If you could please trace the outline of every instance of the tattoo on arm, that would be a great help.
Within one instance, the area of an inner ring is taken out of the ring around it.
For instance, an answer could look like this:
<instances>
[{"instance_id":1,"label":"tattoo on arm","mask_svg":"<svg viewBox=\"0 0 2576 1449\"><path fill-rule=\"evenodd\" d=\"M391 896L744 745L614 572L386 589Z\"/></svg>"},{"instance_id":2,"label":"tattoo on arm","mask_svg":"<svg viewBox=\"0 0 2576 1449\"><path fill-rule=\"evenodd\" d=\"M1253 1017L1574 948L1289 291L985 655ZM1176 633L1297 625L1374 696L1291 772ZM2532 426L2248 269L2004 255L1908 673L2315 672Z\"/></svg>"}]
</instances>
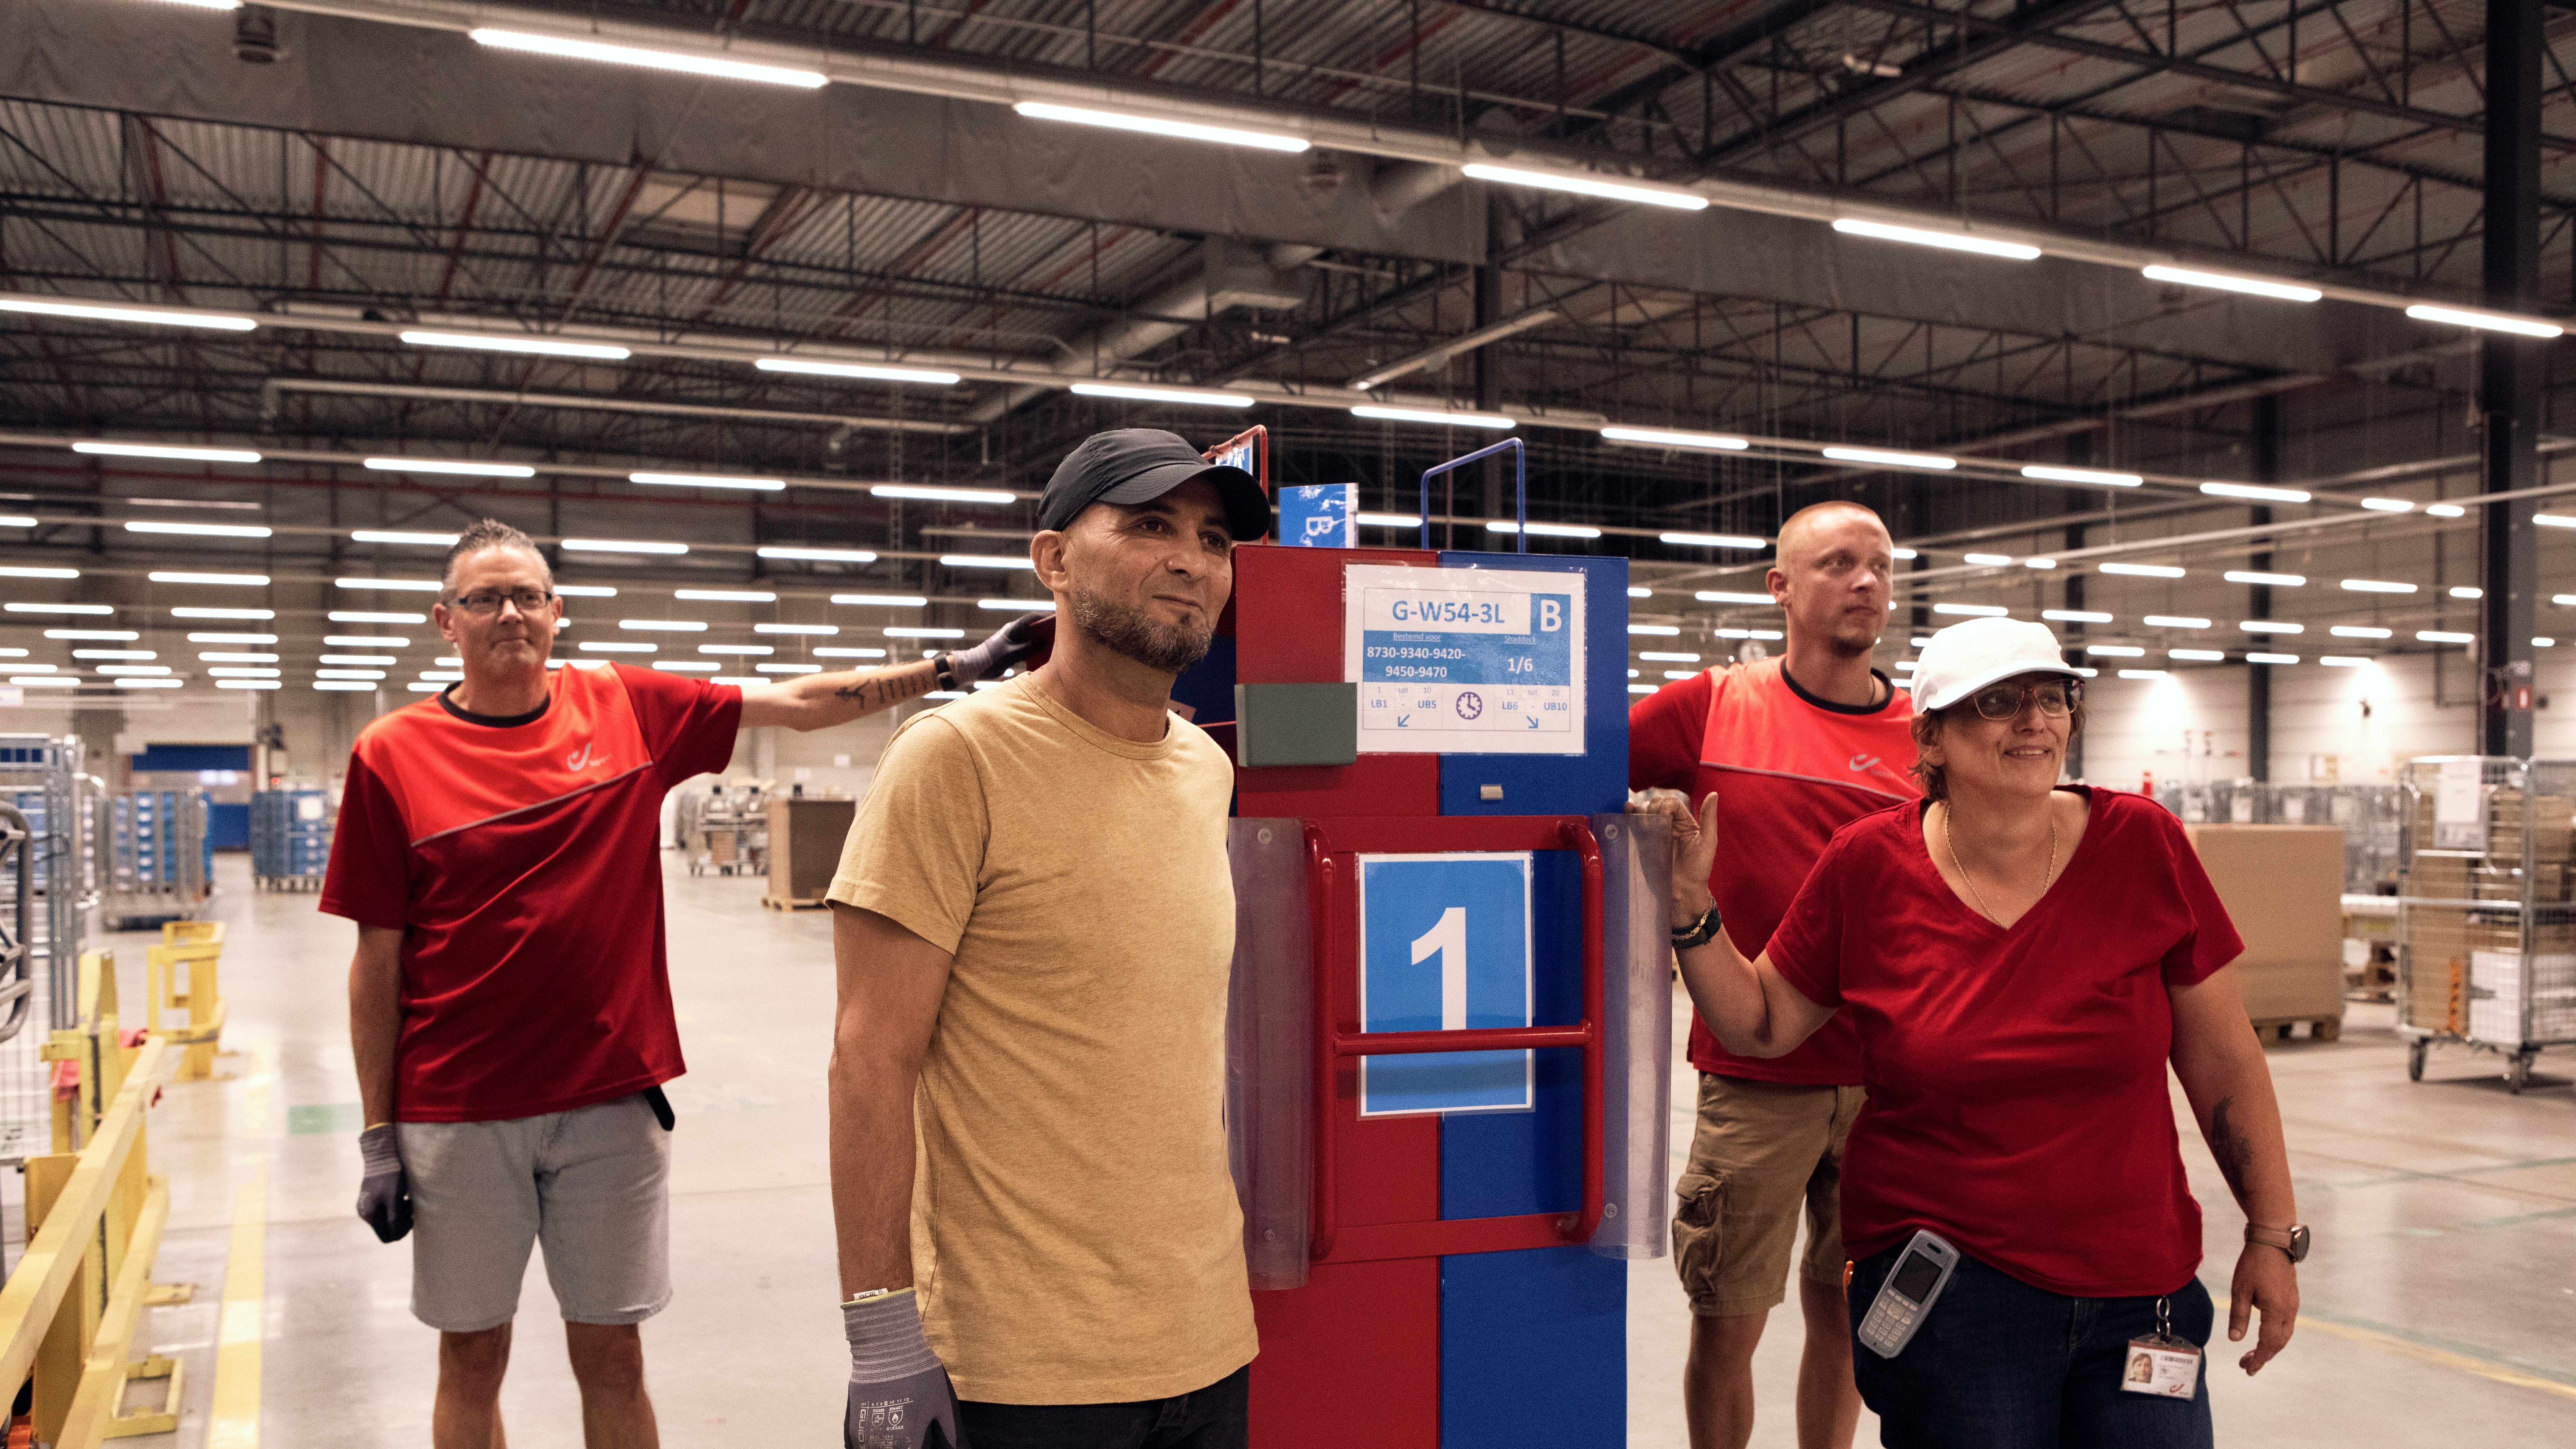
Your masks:
<instances>
[{"instance_id":1,"label":"tattoo on arm","mask_svg":"<svg viewBox=\"0 0 2576 1449\"><path fill-rule=\"evenodd\" d=\"M2234 1102L2232 1096L2221 1100L2212 1108L2208 1137L2209 1144L2216 1162L2235 1197L2242 1203L2247 1196L2246 1173L2253 1160L2253 1146L2242 1132L2230 1124L2229 1115Z\"/></svg>"},{"instance_id":2,"label":"tattoo on arm","mask_svg":"<svg viewBox=\"0 0 2576 1449\"><path fill-rule=\"evenodd\" d=\"M858 701L863 710L872 712L929 693L936 685L936 670L930 660L915 664L855 673L851 681L834 687L832 693L835 698Z\"/></svg>"}]
</instances>

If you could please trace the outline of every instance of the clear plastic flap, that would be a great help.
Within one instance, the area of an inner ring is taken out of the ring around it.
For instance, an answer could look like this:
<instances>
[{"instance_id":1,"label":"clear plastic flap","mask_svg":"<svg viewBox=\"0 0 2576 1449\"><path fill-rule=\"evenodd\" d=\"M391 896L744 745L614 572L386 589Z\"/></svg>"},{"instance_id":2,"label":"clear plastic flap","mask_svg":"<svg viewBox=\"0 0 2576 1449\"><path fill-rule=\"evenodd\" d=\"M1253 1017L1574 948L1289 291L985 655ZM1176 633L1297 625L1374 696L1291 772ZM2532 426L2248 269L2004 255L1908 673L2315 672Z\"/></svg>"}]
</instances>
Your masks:
<instances>
[{"instance_id":1,"label":"clear plastic flap","mask_svg":"<svg viewBox=\"0 0 2576 1449\"><path fill-rule=\"evenodd\" d=\"M1307 1276L1313 1140L1312 944L1303 825L1295 819L1238 819L1229 823L1229 856L1238 916L1227 1022L1227 1115L1231 1165L1244 1217L1246 1260L1253 1289L1286 1289L1304 1286Z\"/></svg>"},{"instance_id":2,"label":"clear plastic flap","mask_svg":"<svg viewBox=\"0 0 2576 1449\"><path fill-rule=\"evenodd\" d=\"M1627 1260L1663 1257L1668 1239L1673 1010L1668 892L1672 839L1670 822L1656 816L1615 814L1590 817L1603 860L1605 1062L1604 1143L1605 1207L1590 1249L1604 1256Z\"/></svg>"}]
</instances>

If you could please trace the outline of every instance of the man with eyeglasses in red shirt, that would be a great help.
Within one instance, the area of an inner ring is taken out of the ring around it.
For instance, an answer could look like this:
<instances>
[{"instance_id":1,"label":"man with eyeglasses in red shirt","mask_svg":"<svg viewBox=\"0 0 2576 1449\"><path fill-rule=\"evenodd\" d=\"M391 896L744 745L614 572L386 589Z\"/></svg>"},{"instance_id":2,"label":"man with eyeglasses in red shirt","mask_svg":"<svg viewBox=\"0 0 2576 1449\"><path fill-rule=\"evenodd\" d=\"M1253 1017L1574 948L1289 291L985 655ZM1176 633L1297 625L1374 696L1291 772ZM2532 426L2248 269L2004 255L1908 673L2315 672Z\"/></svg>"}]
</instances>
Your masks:
<instances>
[{"instance_id":1,"label":"man with eyeglasses in red shirt","mask_svg":"<svg viewBox=\"0 0 2576 1449\"><path fill-rule=\"evenodd\" d=\"M449 551L433 621L461 662L462 682L369 724L355 744L320 908L360 926L350 981L352 1039L365 1121L360 1214L386 1243L413 1233L413 1313L441 1333L432 1436L437 1449L490 1449L503 1441L497 1401L530 1248L541 1244L581 1398L586 1444L647 1449L659 1439L644 1381L639 1323L667 1304L669 1108L659 1086L684 1072L666 968L659 855L659 806L671 786L729 763L738 730L777 724L803 731L839 725L938 689L965 689L1028 653L1032 614L967 650L906 664L739 686L619 664L547 670L561 611L547 562L526 533L489 519L472 524Z\"/></svg>"}]
</instances>

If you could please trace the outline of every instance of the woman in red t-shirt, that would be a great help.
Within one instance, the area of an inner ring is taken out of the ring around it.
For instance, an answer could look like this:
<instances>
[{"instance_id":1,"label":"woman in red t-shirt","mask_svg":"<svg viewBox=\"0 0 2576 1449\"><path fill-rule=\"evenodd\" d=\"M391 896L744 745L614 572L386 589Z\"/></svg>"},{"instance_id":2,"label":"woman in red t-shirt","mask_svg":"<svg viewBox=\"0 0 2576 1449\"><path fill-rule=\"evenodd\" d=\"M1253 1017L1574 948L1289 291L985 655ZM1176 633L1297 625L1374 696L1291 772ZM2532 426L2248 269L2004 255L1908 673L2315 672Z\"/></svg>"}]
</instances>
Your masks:
<instances>
[{"instance_id":1,"label":"woman in red t-shirt","mask_svg":"<svg viewBox=\"0 0 2576 1449\"><path fill-rule=\"evenodd\" d=\"M2249 1226L2232 1282L2229 1339L2240 1340L2259 1309L2259 1339L2239 1364L2253 1374L2290 1339L2307 1230L2298 1226L2276 1099L2230 967L2243 946L2178 823L2145 797L2056 783L2082 716L2079 679L2044 626L1989 617L1943 630L1924 648L1914 680L1923 800L1860 818L1835 835L1759 960L1747 963L1713 924L1709 871L1720 849L1713 798L1682 830L1672 883L1681 969L1696 1006L1730 1052L1784 1054L1842 1009L1860 1032L1869 1099L1849 1138L1842 1201L1853 1323L1861 1324L1900 1252L1919 1229L1939 1235L1961 1254L1955 1270L1895 1356L1856 1350L1855 1374L1891 1445L2210 1444L2209 1393L2195 1357L2132 1374L2132 1341L2159 1334L2205 1344L2214 1308L2195 1276L2201 1254L2200 1213L2187 1189L2164 1073L2169 1061Z\"/></svg>"}]
</instances>

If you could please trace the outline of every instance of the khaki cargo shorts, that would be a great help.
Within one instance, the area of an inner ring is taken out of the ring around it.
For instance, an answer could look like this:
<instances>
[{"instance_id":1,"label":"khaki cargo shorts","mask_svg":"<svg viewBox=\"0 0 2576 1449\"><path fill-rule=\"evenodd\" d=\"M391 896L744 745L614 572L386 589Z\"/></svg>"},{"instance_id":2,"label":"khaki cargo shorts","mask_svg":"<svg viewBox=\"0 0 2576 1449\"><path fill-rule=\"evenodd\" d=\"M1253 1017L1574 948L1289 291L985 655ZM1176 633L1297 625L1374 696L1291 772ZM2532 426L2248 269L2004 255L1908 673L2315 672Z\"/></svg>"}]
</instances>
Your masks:
<instances>
[{"instance_id":1,"label":"khaki cargo shorts","mask_svg":"<svg viewBox=\"0 0 2576 1449\"><path fill-rule=\"evenodd\" d=\"M1760 1314L1783 1302L1802 1203L1809 1231L1803 1273L1814 1283L1840 1289L1845 1257L1839 1225L1839 1185L1845 1141L1866 1094L1861 1087L1769 1083L1702 1072L1700 1078L1697 1119L1689 1160L1675 1187L1679 1201L1672 1226L1674 1263L1695 1314L1721 1317Z\"/></svg>"}]
</instances>

